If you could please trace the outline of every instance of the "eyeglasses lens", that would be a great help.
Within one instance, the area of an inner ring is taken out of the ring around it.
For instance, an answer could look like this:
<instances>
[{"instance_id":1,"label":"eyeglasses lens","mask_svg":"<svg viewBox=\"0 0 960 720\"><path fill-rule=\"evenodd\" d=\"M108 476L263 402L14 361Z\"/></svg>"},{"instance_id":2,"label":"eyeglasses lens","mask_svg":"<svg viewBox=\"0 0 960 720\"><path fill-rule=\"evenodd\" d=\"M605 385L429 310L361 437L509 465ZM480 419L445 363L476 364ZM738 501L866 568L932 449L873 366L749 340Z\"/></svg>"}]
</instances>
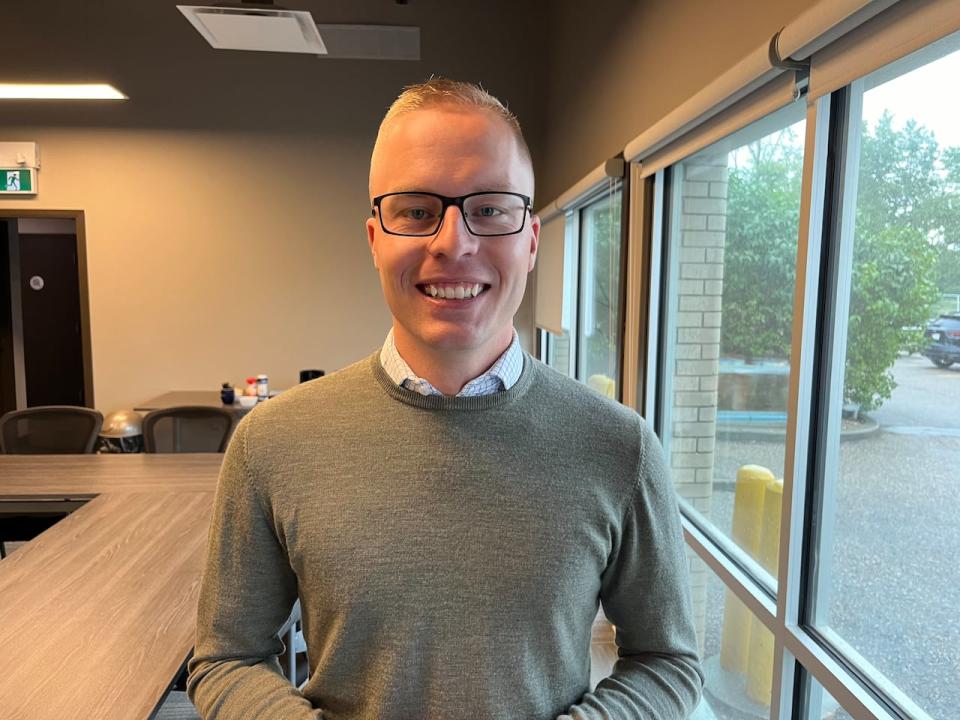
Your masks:
<instances>
[{"instance_id":1,"label":"eyeglasses lens","mask_svg":"<svg viewBox=\"0 0 960 720\"><path fill-rule=\"evenodd\" d=\"M429 195L416 193L400 193L384 197L380 205L381 218L386 231L395 234L417 236L431 235L437 231L443 219L443 202L440 198ZM526 208L521 198L505 193L484 193L467 197L463 204L463 213L469 231L476 235L500 235L516 233L522 228L525 217Z\"/></svg>"}]
</instances>

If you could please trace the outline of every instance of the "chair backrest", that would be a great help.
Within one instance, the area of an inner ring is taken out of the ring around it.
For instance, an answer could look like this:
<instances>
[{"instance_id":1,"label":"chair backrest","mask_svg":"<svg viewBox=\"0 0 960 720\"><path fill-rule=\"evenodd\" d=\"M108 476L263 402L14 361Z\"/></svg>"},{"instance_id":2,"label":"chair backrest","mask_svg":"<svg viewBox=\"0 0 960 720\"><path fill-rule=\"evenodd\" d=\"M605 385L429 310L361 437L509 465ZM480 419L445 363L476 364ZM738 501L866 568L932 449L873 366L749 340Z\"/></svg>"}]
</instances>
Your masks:
<instances>
[{"instance_id":1,"label":"chair backrest","mask_svg":"<svg viewBox=\"0 0 960 720\"><path fill-rule=\"evenodd\" d=\"M207 406L178 406L149 412L144 418L142 426L145 453L225 452L235 423L235 416L229 409Z\"/></svg>"},{"instance_id":2,"label":"chair backrest","mask_svg":"<svg viewBox=\"0 0 960 720\"><path fill-rule=\"evenodd\" d=\"M90 408L71 406L40 406L21 410L11 411L0 417L0 451L7 454L83 454L92 453L103 423L103 415L98 411Z\"/></svg>"}]
</instances>

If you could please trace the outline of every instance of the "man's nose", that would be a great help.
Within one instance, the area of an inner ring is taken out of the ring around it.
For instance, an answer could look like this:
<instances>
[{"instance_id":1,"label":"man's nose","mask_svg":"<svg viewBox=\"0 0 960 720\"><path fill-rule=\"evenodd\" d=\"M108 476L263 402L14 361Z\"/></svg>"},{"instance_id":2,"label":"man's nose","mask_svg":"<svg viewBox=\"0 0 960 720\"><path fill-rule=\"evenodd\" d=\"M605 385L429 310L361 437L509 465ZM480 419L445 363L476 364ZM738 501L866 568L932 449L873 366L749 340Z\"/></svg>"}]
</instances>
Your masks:
<instances>
[{"instance_id":1,"label":"man's nose","mask_svg":"<svg viewBox=\"0 0 960 720\"><path fill-rule=\"evenodd\" d=\"M434 255L454 258L466 255L476 254L479 238L468 231L461 209L455 205L450 205L446 210L440 227L429 243L429 251Z\"/></svg>"}]
</instances>

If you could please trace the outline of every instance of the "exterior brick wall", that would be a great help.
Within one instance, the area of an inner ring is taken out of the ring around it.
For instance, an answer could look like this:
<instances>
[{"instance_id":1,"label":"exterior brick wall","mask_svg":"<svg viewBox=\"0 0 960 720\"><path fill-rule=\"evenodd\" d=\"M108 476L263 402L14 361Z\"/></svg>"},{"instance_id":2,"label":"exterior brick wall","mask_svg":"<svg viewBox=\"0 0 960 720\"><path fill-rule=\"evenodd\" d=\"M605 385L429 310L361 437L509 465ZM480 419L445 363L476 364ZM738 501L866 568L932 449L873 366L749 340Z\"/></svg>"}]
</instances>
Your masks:
<instances>
[{"instance_id":1,"label":"exterior brick wall","mask_svg":"<svg viewBox=\"0 0 960 720\"><path fill-rule=\"evenodd\" d=\"M570 374L571 361L570 350L570 338L565 332L563 335L552 334L552 355L550 365L558 371L568 375Z\"/></svg>"},{"instance_id":2,"label":"exterior brick wall","mask_svg":"<svg viewBox=\"0 0 960 720\"><path fill-rule=\"evenodd\" d=\"M676 315L675 358L672 405L670 455L671 470L679 495L707 517L711 510L717 406L721 311L723 284L728 171L726 152L717 155L690 159L675 168L681 174L680 241L678 248L678 301ZM696 624L702 652L704 642L707 594L708 568L688 549Z\"/></svg>"}]
</instances>

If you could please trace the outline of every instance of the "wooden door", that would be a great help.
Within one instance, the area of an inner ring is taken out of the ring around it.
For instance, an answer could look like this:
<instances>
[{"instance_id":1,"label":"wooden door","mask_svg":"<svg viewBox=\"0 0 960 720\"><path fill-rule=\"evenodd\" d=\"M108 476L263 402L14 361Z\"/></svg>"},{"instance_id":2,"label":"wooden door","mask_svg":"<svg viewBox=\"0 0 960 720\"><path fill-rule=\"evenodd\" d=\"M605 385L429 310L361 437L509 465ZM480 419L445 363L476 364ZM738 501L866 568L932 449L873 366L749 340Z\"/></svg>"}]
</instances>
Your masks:
<instances>
[{"instance_id":1,"label":"wooden door","mask_svg":"<svg viewBox=\"0 0 960 720\"><path fill-rule=\"evenodd\" d=\"M83 352L76 235L69 234L21 234L19 239L20 259L20 284L27 407L43 405L85 405Z\"/></svg>"}]
</instances>

